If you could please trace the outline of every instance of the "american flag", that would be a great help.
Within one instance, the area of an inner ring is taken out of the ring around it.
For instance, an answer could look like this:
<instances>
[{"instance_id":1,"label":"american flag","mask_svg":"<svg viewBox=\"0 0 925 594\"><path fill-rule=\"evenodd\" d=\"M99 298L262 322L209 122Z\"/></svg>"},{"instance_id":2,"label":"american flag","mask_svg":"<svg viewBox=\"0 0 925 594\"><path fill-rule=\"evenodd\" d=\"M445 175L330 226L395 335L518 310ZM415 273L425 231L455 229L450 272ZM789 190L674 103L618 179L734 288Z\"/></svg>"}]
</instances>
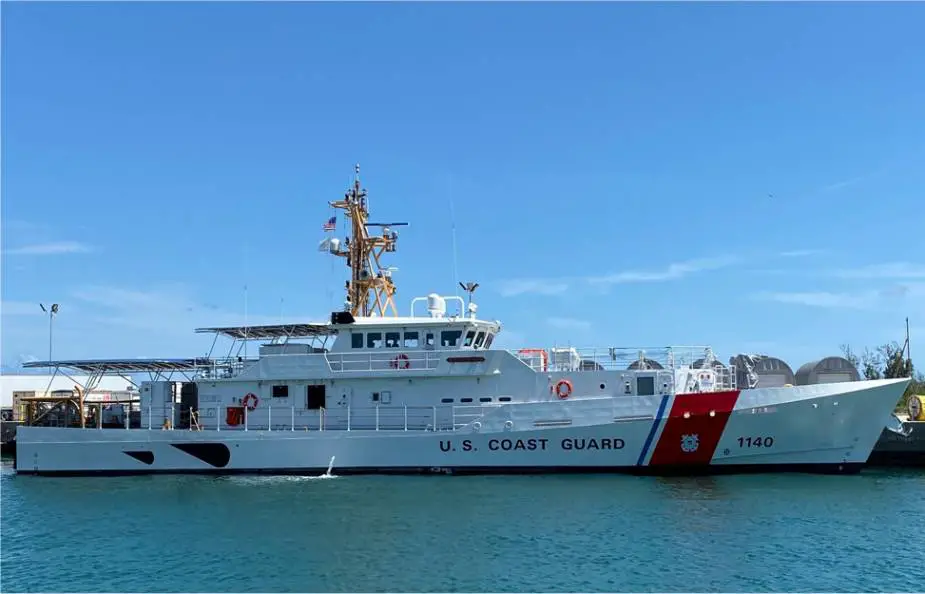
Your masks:
<instances>
[{"instance_id":1,"label":"american flag","mask_svg":"<svg viewBox=\"0 0 925 594\"><path fill-rule=\"evenodd\" d=\"M336 226L336 216L332 216L323 226L323 231L331 231L335 230Z\"/></svg>"}]
</instances>

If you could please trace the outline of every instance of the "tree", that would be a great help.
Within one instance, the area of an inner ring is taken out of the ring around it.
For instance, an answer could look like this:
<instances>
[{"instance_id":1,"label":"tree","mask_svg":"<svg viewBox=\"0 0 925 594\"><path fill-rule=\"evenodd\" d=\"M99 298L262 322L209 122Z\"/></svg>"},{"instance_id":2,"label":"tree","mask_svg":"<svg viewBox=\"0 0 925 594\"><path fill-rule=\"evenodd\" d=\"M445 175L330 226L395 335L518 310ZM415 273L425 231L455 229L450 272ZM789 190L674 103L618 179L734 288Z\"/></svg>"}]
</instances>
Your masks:
<instances>
[{"instance_id":1,"label":"tree","mask_svg":"<svg viewBox=\"0 0 925 594\"><path fill-rule=\"evenodd\" d=\"M913 378L897 405L897 410L904 410L910 397L914 394L925 393L925 374L915 370L905 345L901 347L897 342L891 342L879 346L873 351L865 347L863 355L859 358L852 350L850 346L844 343L841 347L844 357L856 367L861 375L866 379L897 378Z\"/></svg>"}]
</instances>

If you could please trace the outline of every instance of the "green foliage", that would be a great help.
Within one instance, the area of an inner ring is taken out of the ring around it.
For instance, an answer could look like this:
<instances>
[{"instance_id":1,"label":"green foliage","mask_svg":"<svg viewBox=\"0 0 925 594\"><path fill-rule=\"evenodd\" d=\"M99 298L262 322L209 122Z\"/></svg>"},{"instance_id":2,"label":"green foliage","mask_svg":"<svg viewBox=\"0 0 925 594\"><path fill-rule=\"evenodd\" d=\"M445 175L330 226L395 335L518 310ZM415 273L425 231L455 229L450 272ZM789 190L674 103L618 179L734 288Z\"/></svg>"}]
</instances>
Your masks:
<instances>
[{"instance_id":1,"label":"green foliage","mask_svg":"<svg viewBox=\"0 0 925 594\"><path fill-rule=\"evenodd\" d=\"M915 371L911 359L903 357L907 352L896 342L882 344L873 351L865 347L863 354L859 357L854 353L849 345L842 345L841 349L844 357L856 367L861 375L866 379L913 378L897 405L897 411L905 410L909 397L914 394L925 394L925 374Z\"/></svg>"}]
</instances>

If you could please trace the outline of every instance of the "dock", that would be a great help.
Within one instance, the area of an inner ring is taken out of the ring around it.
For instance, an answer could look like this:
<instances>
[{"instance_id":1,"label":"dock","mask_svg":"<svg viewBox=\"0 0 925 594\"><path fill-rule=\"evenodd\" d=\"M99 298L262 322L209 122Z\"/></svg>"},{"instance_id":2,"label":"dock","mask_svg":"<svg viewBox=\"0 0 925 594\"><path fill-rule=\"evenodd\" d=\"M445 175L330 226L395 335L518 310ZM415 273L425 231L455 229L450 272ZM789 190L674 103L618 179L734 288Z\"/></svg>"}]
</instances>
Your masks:
<instances>
[{"instance_id":1,"label":"dock","mask_svg":"<svg viewBox=\"0 0 925 594\"><path fill-rule=\"evenodd\" d=\"M900 417L908 435L902 435L885 428L868 460L868 465L875 467L910 467L925 468L925 421L910 420L906 417Z\"/></svg>"},{"instance_id":2,"label":"dock","mask_svg":"<svg viewBox=\"0 0 925 594\"><path fill-rule=\"evenodd\" d=\"M0 424L0 454L5 455L11 455L15 454L15 445L16 427L22 423L20 421L4 420Z\"/></svg>"}]
</instances>

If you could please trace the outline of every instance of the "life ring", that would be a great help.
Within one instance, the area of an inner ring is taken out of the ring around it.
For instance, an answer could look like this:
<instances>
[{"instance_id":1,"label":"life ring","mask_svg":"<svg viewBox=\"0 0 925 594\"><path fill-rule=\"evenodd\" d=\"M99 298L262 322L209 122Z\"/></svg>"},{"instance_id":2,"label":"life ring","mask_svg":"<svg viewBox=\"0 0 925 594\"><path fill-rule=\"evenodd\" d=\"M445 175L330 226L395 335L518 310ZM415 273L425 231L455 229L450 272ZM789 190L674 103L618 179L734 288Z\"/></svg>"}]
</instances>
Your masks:
<instances>
[{"instance_id":1,"label":"life ring","mask_svg":"<svg viewBox=\"0 0 925 594\"><path fill-rule=\"evenodd\" d=\"M390 366L395 369L408 369L410 366L410 359L406 354L402 353L391 360Z\"/></svg>"},{"instance_id":2,"label":"life ring","mask_svg":"<svg viewBox=\"0 0 925 594\"><path fill-rule=\"evenodd\" d=\"M252 393L248 393L242 401L242 405L246 407L248 411L252 411L256 409L259 403L259 399L256 395Z\"/></svg>"},{"instance_id":3,"label":"life ring","mask_svg":"<svg viewBox=\"0 0 925 594\"><path fill-rule=\"evenodd\" d=\"M557 395L559 399L567 399L571 394L573 390L572 384L569 380L565 379L561 379L555 384L554 389L555 394ZM565 389L563 392L563 386Z\"/></svg>"}]
</instances>

